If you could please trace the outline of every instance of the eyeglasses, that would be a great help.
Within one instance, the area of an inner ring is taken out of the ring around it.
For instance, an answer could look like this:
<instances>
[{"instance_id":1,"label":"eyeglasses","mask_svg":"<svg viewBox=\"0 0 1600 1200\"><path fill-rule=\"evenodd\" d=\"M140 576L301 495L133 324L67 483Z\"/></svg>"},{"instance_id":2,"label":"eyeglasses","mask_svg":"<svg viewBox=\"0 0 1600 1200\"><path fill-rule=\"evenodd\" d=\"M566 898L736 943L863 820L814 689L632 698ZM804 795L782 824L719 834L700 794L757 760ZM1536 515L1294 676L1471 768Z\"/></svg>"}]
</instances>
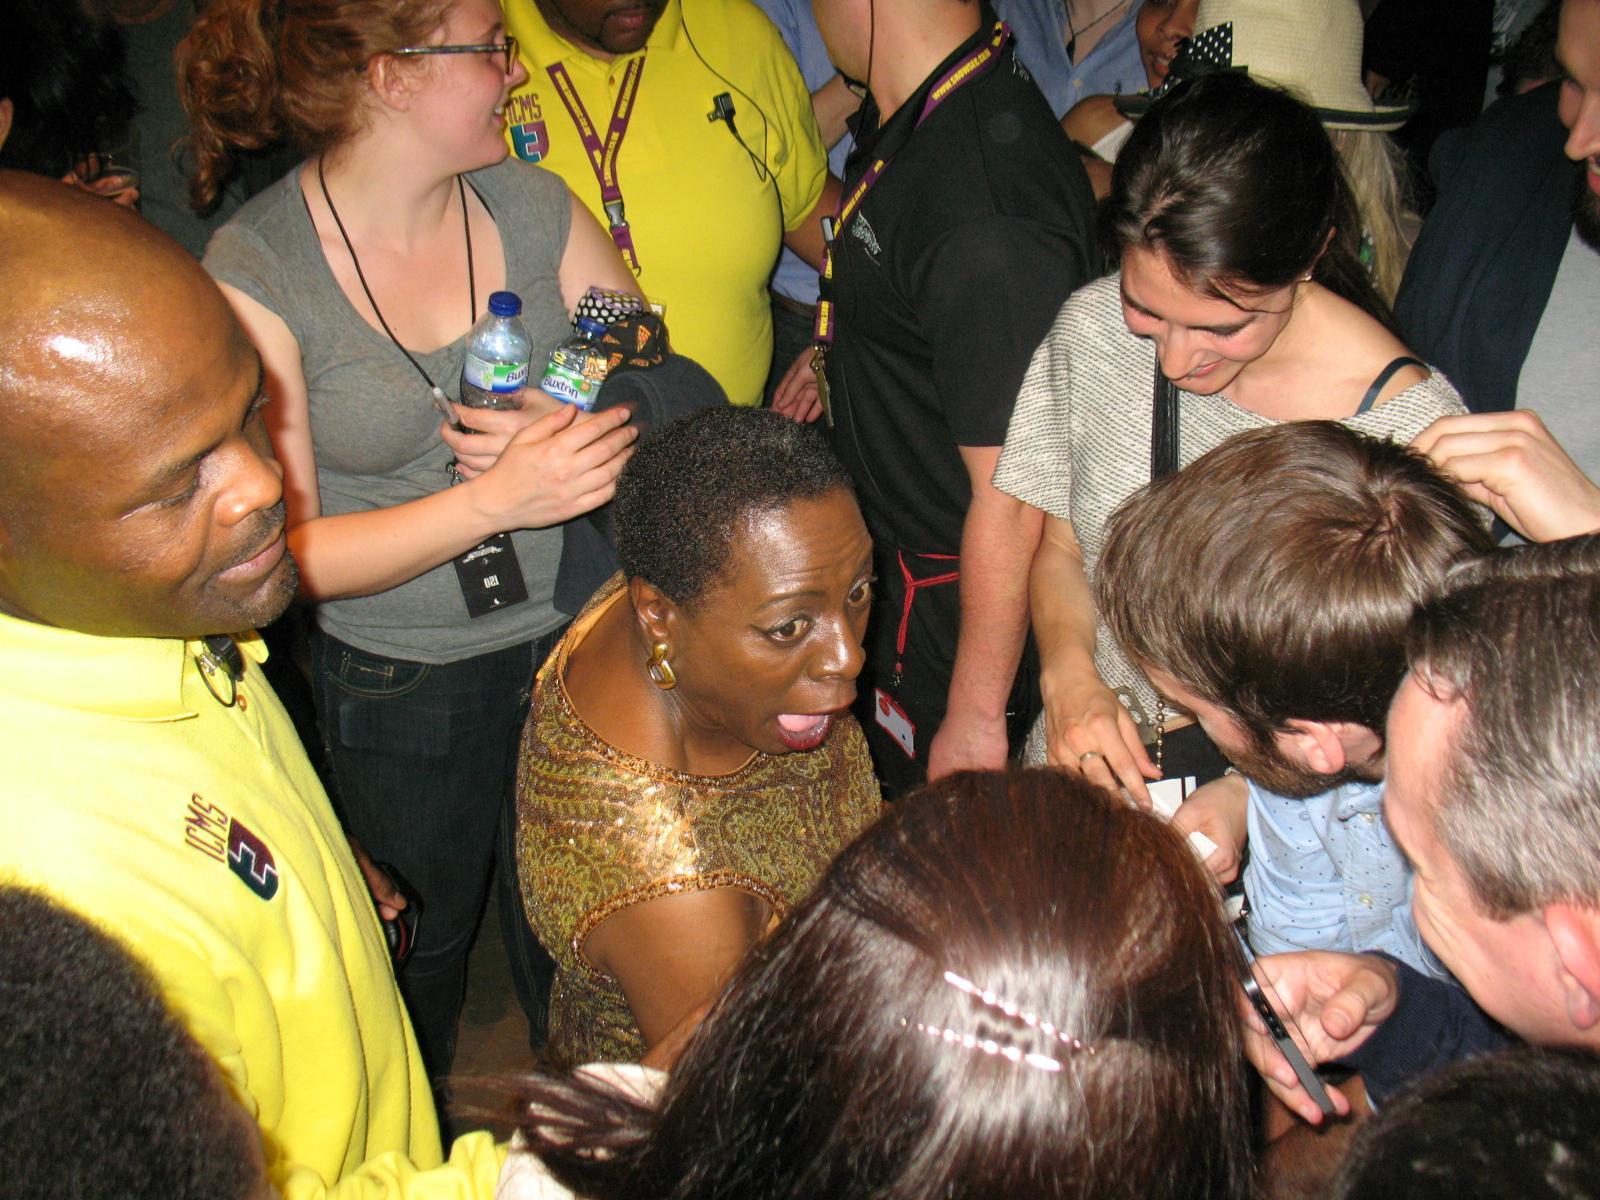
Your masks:
<instances>
[{"instance_id":1,"label":"eyeglasses","mask_svg":"<svg viewBox=\"0 0 1600 1200\"><path fill-rule=\"evenodd\" d=\"M504 72L509 75L516 60L518 45L517 38L509 34L502 43L426 45L402 48L389 52L398 56L420 56L471 53L500 54L504 55Z\"/></svg>"}]
</instances>

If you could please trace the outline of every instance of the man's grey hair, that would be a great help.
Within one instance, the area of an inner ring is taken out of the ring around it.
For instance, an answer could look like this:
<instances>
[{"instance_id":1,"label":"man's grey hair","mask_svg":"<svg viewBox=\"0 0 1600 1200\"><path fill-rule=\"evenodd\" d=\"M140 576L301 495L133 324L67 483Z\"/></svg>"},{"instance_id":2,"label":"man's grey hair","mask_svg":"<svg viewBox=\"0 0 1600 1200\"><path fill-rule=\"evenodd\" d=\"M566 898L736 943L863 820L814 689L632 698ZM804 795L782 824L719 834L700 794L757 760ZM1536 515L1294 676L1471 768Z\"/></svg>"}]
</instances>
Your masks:
<instances>
[{"instance_id":1,"label":"man's grey hair","mask_svg":"<svg viewBox=\"0 0 1600 1200\"><path fill-rule=\"evenodd\" d=\"M1562 901L1600 907L1600 534L1500 551L1461 564L1449 575L1439 594L1415 613L1408 635L1407 656L1418 683L1437 699L1463 705L1437 780L1436 832L1461 869L1479 904L1492 916L1503 919Z\"/></svg>"}]
</instances>

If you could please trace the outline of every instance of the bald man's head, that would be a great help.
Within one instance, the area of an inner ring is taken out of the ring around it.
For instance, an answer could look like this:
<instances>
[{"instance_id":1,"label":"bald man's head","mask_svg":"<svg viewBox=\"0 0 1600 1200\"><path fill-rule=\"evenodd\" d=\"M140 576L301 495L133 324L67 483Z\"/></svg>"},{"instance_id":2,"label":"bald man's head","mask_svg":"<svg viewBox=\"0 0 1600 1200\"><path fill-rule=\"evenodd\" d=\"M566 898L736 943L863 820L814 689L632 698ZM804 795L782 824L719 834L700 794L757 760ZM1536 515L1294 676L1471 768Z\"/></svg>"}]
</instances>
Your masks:
<instances>
[{"instance_id":1,"label":"bald man's head","mask_svg":"<svg viewBox=\"0 0 1600 1200\"><path fill-rule=\"evenodd\" d=\"M0 360L0 611L32 621L111 635L186 636L233 631L271 620L292 596L295 572L284 548L280 474L259 417L260 362L215 285L179 246L128 210L41 177L0 171L0 344L7 348Z\"/></svg>"}]
</instances>

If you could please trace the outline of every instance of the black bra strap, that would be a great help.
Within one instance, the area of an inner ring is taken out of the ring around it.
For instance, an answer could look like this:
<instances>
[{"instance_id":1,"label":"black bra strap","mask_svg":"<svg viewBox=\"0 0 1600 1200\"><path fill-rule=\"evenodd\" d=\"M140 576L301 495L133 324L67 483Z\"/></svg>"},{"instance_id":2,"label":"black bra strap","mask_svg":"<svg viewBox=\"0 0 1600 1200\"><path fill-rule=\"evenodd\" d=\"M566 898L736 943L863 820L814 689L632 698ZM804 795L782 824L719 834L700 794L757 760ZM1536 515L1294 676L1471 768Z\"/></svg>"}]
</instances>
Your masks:
<instances>
[{"instance_id":1,"label":"black bra strap","mask_svg":"<svg viewBox=\"0 0 1600 1200\"><path fill-rule=\"evenodd\" d=\"M1366 392L1355 414L1360 415L1370 410L1384 387L1395 374L1405 367L1414 365L1427 371L1427 365L1415 357L1401 356L1388 363L1374 380Z\"/></svg>"}]
</instances>

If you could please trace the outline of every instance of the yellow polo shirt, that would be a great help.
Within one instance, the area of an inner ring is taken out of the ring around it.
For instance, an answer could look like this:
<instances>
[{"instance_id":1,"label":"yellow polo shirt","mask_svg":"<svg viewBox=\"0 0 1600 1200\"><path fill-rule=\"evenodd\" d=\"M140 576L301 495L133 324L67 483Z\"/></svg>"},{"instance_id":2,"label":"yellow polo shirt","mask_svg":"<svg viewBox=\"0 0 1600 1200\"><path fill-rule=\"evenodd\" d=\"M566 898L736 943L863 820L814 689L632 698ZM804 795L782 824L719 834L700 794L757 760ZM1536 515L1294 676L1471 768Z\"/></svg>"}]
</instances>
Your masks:
<instances>
[{"instance_id":1,"label":"yellow polo shirt","mask_svg":"<svg viewBox=\"0 0 1600 1200\"><path fill-rule=\"evenodd\" d=\"M807 92L794 60L771 21L748 0L670 0L643 50L606 62L576 47L550 30L533 0L503 0L508 30L517 37L530 80L515 92L507 107L508 139L517 156L557 172L605 226L599 185L576 127L546 68L563 64L595 129L604 141L628 61L643 56L645 64L628 128L618 155L618 178L639 259L638 281L648 298L663 305L674 349L702 363L737 404L759 404L771 358L771 318L766 285L780 253L783 233L799 227L820 198L828 164ZM707 119L719 94L728 93L741 146L724 122Z\"/></svg>"},{"instance_id":2,"label":"yellow polo shirt","mask_svg":"<svg viewBox=\"0 0 1600 1200\"><path fill-rule=\"evenodd\" d=\"M245 637L246 669L232 708L210 695L193 660L194 645L175 640L95 637L0 616L0 878L37 886L122 939L153 973L171 1006L213 1058L262 1131L269 1178L287 1200L492 1197L503 1156L486 1133L464 1136L444 1165L432 1097L372 904L334 813L287 716L257 666L266 654L257 636Z\"/></svg>"}]
</instances>

